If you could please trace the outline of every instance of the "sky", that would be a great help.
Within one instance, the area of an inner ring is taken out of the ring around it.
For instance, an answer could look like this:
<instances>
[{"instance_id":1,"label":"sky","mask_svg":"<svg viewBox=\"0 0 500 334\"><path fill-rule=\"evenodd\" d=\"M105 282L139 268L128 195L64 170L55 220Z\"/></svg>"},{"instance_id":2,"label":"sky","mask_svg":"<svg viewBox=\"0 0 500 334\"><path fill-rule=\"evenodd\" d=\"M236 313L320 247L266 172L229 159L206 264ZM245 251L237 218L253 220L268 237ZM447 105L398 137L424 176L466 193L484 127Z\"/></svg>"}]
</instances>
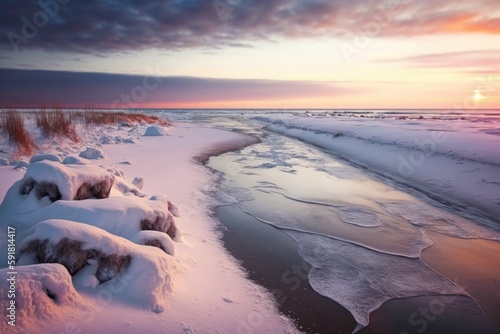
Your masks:
<instances>
[{"instance_id":1,"label":"sky","mask_svg":"<svg viewBox=\"0 0 500 334\"><path fill-rule=\"evenodd\" d=\"M448 0L240 0L2 0L0 4L0 106L39 107L55 105L78 108L91 105L100 108L187 108L358 109L411 108L468 109L500 109L500 0L454 1Z\"/></svg>"}]
</instances>

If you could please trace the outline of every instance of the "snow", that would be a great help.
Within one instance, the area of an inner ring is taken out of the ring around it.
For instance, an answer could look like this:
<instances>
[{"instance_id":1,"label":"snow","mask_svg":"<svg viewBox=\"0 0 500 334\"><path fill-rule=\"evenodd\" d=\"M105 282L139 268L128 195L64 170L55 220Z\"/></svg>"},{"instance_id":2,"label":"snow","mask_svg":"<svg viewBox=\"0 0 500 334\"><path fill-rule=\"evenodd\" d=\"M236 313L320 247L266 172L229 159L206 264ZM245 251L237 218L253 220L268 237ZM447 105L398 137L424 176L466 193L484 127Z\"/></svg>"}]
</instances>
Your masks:
<instances>
[{"instance_id":1,"label":"snow","mask_svg":"<svg viewBox=\"0 0 500 334\"><path fill-rule=\"evenodd\" d=\"M16 328L23 328L25 332L34 333L38 331L41 323L65 323L73 318L75 309L82 311L86 311L91 310L91 305L85 302L85 299L80 296L74 288L68 271L61 264L44 264L41 265L17 266L15 306L16 306ZM9 306L10 299L7 299L9 287L7 279L11 276L8 269L0 269L0 307L5 311ZM8 325L4 318L0 323L0 333L15 333L14 328Z\"/></svg>"},{"instance_id":2,"label":"snow","mask_svg":"<svg viewBox=\"0 0 500 334\"><path fill-rule=\"evenodd\" d=\"M431 194L460 210L460 207L476 208L476 214L482 215L488 220L496 221L500 211L500 196L497 188L500 183L500 136L493 135L499 121L486 118L479 122L475 119L419 119L367 118L357 119L350 117L327 117L323 114L317 116L281 115L277 117L258 116L253 118L265 125L266 129L299 139L325 149L343 158L402 184L411 186L426 194Z\"/></svg>"},{"instance_id":3,"label":"snow","mask_svg":"<svg viewBox=\"0 0 500 334\"><path fill-rule=\"evenodd\" d=\"M84 151L80 152L79 156L88 159L102 159L104 158L104 154L101 149L94 147L87 147Z\"/></svg>"},{"instance_id":4,"label":"snow","mask_svg":"<svg viewBox=\"0 0 500 334\"><path fill-rule=\"evenodd\" d=\"M30 164L28 162L24 160L19 160L21 161L18 161L14 168L15 169L21 169L28 168L26 167Z\"/></svg>"},{"instance_id":5,"label":"snow","mask_svg":"<svg viewBox=\"0 0 500 334\"><path fill-rule=\"evenodd\" d=\"M6 166L10 164L9 160L4 158L0 158L0 166Z\"/></svg>"},{"instance_id":6,"label":"snow","mask_svg":"<svg viewBox=\"0 0 500 334\"><path fill-rule=\"evenodd\" d=\"M163 312L173 285L173 279L171 274L174 270L171 258L169 255L155 247L148 247L136 244L123 238L117 238L112 234L106 232L101 229L88 225L65 220L48 220L38 223L35 227L34 232L23 240L19 246L21 250L31 242L38 240L43 241L48 240L47 251L52 254L57 245L65 238L71 241L80 241L82 251L99 251L99 262L110 256L120 257L126 256L131 258L130 264L117 273L109 273L110 277L106 279L106 283L119 274L127 280L127 299L132 302L155 312ZM98 276L94 270L110 270L109 265L103 269L101 262L99 266L93 265L92 274ZM65 249L65 252L71 254L71 250ZM88 269L84 276L90 275ZM78 272L74 279L78 279ZM22 254L19 261L23 259Z\"/></svg>"},{"instance_id":7,"label":"snow","mask_svg":"<svg viewBox=\"0 0 500 334\"><path fill-rule=\"evenodd\" d=\"M158 247L168 254L173 256L175 252L175 246L170 237L164 233L156 231L150 231L142 230L133 235L131 240L138 244L145 245L149 245L159 243Z\"/></svg>"},{"instance_id":8,"label":"snow","mask_svg":"<svg viewBox=\"0 0 500 334\"><path fill-rule=\"evenodd\" d=\"M114 182L115 176L108 172L102 170L102 168L93 166L71 165L64 165L57 162L44 160L36 163L30 163L26 171L24 178L24 182L32 180L40 184L43 182L48 182L56 185L61 195L61 199L66 200L72 200L80 196L79 192L85 184L92 186L103 184L105 198Z\"/></svg>"},{"instance_id":9,"label":"snow","mask_svg":"<svg viewBox=\"0 0 500 334\"><path fill-rule=\"evenodd\" d=\"M71 164L82 165L86 165L90 163L86 160L86 159L75 156L66 156L62 162L64 164Z\"/></svg>"},{"instance_id":10,"label":"snow","mask_svg":"<svg viewBox=\"0 0 500 334\"><path fill-rule=\"evenodd\" d=\"M47 153L45 154L41 154L35 155L31 158L29 162L32 163L33 163L45 160L59 162L59 163L63 161L62 160L60 156L56 154Z\"/></svg>"},{"instance_id":11,"label":"snow","mask_svg":"<svg viewBox=\"0 0 500 334\"><path fill-rule=\"evenodd\" d=\"M135 177L132 182L132 184L138 188L138 189L142 189L144 185L144 181L143 177Z\"/></svg>"},{"instance_id":12,"label":"snow","mask_svg":"<svg viewBox=\"0 0 500 334\"><path fill-rule=\"evenodd\" d=\"M96 128L81 134L82 144L55 143L50 152L60 156L65 163L47 160L24 164L27 172L0 165L0 195L3 199L0 209L1 226L15 226L18 245L18 278L23 280L19 300L34 299L21 305L25 313L18 313L18 330L26 332L115 332L119 330L129 333L150 332L181 332L188 328L194 332L241 332L241 328L250 328L259 332L288 333L298 332L291 321L278 313L272 297L265 289L249 281L237 261L228 254L219 240L218 224L209 214L210 199L201 191L205 185L214 181L214 176L192 158L221 147L227 150L247 142L249 138L240 134L181 123L168 130L172 136L143 137L135 144L120 145L111 143L133 141L132 137L144 132L146 125L141 124L130 128L108 126ZM84 158L94 159L96 151L103 157L99 161L75 159L74 154L82 151L82 145L96 149ZM112 187L106 196L93 196L90 188L97 183ZM44 291L44 285L62 296L63 304L54 304ZM36 280L37 267L54 280ZM73 274L60 264L40 263L55 258L65 263ZM83 198L77 196L84 183L91 196ZM6 237L2 228L0 242L2 253L6 248ZM117 165L126 158L134 161L134 165ZM124 175L145 175L131 181ZM111 138L110 143L98 148L105 138ZM40 252L38 256L31 248L34 244ZM1 258L0 268L4 268L6 259ZM2 279L0 289L4 289L6 282ZM21 246L25 248L20 257ZM258 316L259 322L252 321Z\"/></svg>"},{"instance_id":13,"label":"snow","mask_svg":"<svg viewBox=\"0 0 500 334\"><path fill-rule=\"evenodd\" d=\"M144 136L165 136L165 132L162 127L156 126L151 126L147 128L145 134L144 132Z\"/></svg>"}]
</instances>

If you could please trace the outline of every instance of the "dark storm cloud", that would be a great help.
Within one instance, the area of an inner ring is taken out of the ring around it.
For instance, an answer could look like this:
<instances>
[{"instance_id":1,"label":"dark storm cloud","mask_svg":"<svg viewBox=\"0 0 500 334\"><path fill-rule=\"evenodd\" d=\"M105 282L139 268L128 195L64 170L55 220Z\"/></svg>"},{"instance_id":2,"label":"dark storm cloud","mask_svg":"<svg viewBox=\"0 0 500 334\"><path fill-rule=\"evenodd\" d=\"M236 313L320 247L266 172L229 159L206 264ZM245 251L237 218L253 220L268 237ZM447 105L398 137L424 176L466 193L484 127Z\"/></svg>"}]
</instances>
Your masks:
<instances>
[{"instance_id":1,"label":"dark storm cloud","mask_svg":"<svg viewBox=\"0 0 500 334\"><path fill-rule=\"evenodd\" d=\"M221 79L186 77L156 77L153 73L145 76L102 73L86 73L55 71L4 69L0 69L0 102L5 105L13 105L21 107L37 107L57 104L68 107L80 107L90 104L105 108L132 108L151 105L166 106L182 103L188 104L195 103L238 101L271 101L278 98L291 100L303 98L332 97L342 94L351 94L362 91L345 87L340 83L305 81L290 81L235 79Z\"/></svg>"},{"instance_id":2,"label":"dark storm cloud","mask_svg":"<svg viewBox=\"0 0 500 334\"><path fill-rule=\"evenodd\" d=\"M13 50L12 43L18 45L19 50L24 48L96 54L119 51L156 48L161 49L181 49L199 47L213 48L247 46L255 41L317 36L346 37L358 34L378 24L376 36L412 36L424 34L451 33L481 33L500 34L499 0L485 0L462 2L447 0L426 1L406 0L181 0L106 0L25 0L11 1L5 0L0 3L0 48ZM23 35L23 27L35 23L34 28L26 27Z\"/></svg>"}]
</instances>

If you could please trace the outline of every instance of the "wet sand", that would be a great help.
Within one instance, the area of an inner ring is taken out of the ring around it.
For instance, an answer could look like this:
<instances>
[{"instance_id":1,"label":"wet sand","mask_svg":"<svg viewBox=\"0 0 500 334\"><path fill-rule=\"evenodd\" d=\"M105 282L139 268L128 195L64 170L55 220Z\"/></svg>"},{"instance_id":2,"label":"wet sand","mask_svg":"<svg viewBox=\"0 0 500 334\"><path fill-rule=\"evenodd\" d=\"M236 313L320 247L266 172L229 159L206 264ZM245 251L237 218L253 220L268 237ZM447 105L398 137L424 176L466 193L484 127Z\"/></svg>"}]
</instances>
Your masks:
<instances>
[{"instance_id":1,"label":"wet sand","mask_svg":"<svg viewBox=\"0 0 500 334\"><path fill-rule=\"evenodd\" d=\"M307 279L310 265L299 256L297 244L291 237L271 226L264 224L245 214L239 209L232 207L220 207L215 211L219 220L225 226L223 239L224 245L235 258L241 261L251 280L263 286L273 293L279 306L280 311L294 320L298 328L307 333L351 333L356 325L354 318L344 307L328 298L322 296L312 289Z\"/></svg>"}]
</instances>

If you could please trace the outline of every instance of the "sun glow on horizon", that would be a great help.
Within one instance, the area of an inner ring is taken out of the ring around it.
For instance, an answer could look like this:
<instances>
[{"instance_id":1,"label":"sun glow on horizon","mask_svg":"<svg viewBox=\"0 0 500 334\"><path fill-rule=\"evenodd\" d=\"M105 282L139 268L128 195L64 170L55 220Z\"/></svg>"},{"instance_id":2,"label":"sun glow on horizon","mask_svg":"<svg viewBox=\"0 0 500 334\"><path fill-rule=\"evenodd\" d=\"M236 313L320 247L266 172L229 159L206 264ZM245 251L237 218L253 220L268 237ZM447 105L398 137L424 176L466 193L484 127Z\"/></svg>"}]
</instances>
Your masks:
<instances>
[{"instance_id":1,"label":"sun glow on horizon","mask_svg":"<svg viewBox=\"0 0 500 334\"><path fill-rule=\"evenodd\" d=\"M482 94L481 94L480 90L476 90L474 96L474 100L477 102L481 101L483 98Z\"/></svg>"}]
</instances>

